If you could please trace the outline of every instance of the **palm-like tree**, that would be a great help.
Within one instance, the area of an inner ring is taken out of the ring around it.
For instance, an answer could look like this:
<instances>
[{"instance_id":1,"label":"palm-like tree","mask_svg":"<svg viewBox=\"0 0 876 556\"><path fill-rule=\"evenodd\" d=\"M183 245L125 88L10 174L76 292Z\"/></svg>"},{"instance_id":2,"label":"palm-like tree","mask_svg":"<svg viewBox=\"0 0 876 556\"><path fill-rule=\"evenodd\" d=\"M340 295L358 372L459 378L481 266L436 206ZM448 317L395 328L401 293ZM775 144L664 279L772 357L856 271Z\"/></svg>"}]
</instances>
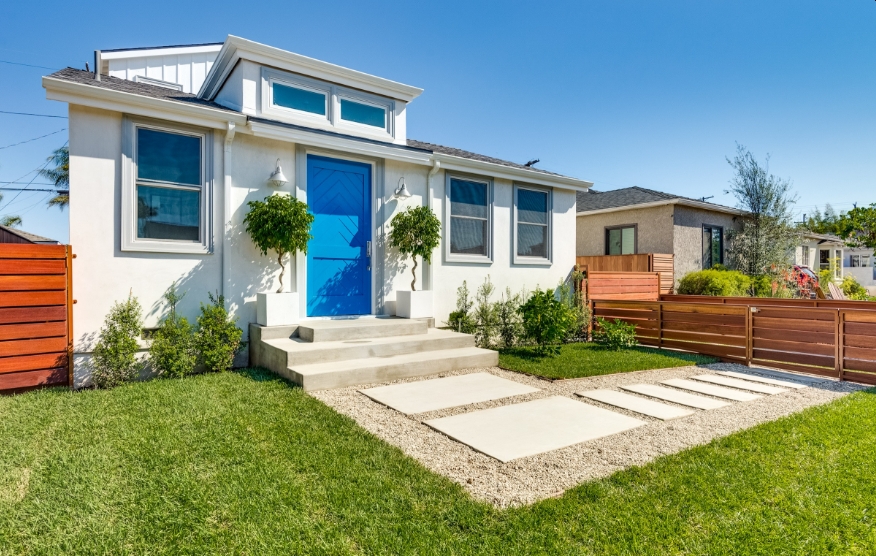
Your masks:
<instances>
[{"instance_id":1,"label":"palm-like tree","mask_svg":"<svg viewBox=\"0 0 876 556\"><path fill-rule=\"evenodd\" d=\"M48 206L56 206L62 209L69 204L69 149L67 145L55 150L46 160L54 165L52 168L47 168L40 170L39 175L53 182L57 192L55 196L48 200Z\"/></svg>"}]
</instances>

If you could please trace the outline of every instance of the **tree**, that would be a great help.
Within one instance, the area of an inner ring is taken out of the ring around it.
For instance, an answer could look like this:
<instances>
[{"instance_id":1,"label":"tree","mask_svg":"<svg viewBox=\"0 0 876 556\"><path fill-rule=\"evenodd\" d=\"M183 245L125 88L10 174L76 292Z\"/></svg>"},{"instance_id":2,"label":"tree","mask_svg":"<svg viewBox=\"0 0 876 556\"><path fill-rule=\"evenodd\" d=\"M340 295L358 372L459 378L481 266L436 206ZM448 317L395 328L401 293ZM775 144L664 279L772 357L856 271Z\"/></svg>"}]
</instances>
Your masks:
<instances>
[{"instance_id":1,"label":"tree","mask_svg":"<svg viewBox=\"0 0 876 556\"><path fill-rule=\"evenodd\" d=\"M281 269L277 293L282 292L284 271L283 258L288 253L295 254L298 250L306 254L307 244L312 237L310 231L315 217L308 210L308 205L288 195L269 195L262 201L250 201L248 205L250 209L244 220L247 232L263 255L267 255L268 251L275 251Z\"/></svg>"},{"instance_id":2,"label":"tree","mask_svg":"<svg viewBox=\"0 0 876 556\"><path fill-rule=\"evenodd\" d=\"M60 208L66 207L69 203L69 149L66 145L54 151L47 159L46 161L55 165L51 168L45 168L39 171L39 175L53 182L57 192L55 196L48 200L48 206L56 206Z\"/></svg>"},{"instance_id":3,"label":"tree","mask_svg":"<svg viewBox=\"0 0 876 556\"><path fill-rule=\"evenodd\" d=\"M840 215L837 214L830 204L826 204L823 214L817 207L815 213L807 218L803 225L805 229L814 233L840 235L839 227Z\"/></svg>"},{"instance_id":4,"label":"tree","mask_svg":"<svg viewBox=\"0 0 876 556\"><path fill-rule=\"evenodd\" d=\"M771 175L768 169L769 155L762 166L745 147L737 144L736 158L726 160L735 171L728 192L737 198L737 207L748 213L742 223L742 229L729 234L731 265L749 275L754 276L763 274L771 268L788 266L788 254L797 242L798 234L791 222L791 207L797 198L791 191L791 181Z\"/></svg>"},{"instance_id":5,"label":"tree","mask_svg":"<svg viewBox=\"0 0 876 556\"><path fill-rule=\"evenodd\" d=\"M21 226L22 222L22 217L15 215L7 215L0 218L0 225L13 228ZM2 201L2 195L0 195L0 201Z\"/></svg>"},{"instance_id":6,"label":"tree","mask_svg":"<svg viewBox=\"0 0 876 556\"><path fill-rule=\"evenodd\" d=\"M394 216L391 222L391 228L388 235L389 246L396 248L402 255L409 256L413 259L411 290L415 291L417 256L421 256L426 263L430 263L433 250L437 247L440 239L440 221L428 207L421 206L417 207L410 207Z\"/></svg>"},{"instance_id":7,"label":"tree","mask_svg":"<svg viewBox=\"0 0 876 556\"><path fill-rule=\"evenodd\" d=\"M867 207L855 207L851 210L840 215L838 223L838 235L843 238L848 246L857 248L864 247L872 249L876 249L876 202Z\"/></svg>"}]
</instances>

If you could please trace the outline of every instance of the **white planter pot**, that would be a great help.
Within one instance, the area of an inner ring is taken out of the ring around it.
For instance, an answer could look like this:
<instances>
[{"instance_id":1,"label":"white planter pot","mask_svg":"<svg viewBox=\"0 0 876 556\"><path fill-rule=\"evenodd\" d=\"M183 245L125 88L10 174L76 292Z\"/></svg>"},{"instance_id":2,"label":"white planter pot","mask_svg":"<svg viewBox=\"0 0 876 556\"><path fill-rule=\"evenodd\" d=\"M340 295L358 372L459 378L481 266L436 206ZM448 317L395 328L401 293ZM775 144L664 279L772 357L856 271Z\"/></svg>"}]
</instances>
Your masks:
<instances>
[{"instance_id":1,"label":"white planter pot","mask_svg":"<svg viewBox=\"0 0 876 556\"><path fill-rule=\"evenodd\" d=\"M433 291L396 291L396 315L399 317L412 319L433 317Z\"/></svg>"},{"instance_id":2,"label":"white planter pot","mask_svg":"<svg viewBox=\"0 0 876 556\"><path fill-rule=\"evenodd\" d=\"M272 292L261 292L257 294L257 324L264 326L275 326L295 324L299 323L299 296L297 292L284 292L280 293Z\"/></svg>"}]
</instances>

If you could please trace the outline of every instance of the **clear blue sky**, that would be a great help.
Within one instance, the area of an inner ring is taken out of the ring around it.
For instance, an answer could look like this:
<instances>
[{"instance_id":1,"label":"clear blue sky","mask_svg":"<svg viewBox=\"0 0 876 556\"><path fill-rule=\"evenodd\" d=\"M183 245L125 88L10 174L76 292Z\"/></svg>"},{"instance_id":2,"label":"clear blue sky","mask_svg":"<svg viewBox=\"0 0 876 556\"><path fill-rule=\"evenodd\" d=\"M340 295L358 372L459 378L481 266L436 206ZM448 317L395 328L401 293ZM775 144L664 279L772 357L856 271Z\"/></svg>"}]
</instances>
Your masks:
<instances>
[{"instance_id":1,"label":"clear blue sky","mask_svg":"<svg viewBox=\"0 0 876 556\"><path fill-rule=\"evenodd\" d=\"M426 89L409 107L408 136L522 162L540 157L539 167L594 181L598 190L637 185L733 205L733 199L723 193L731 174L725 159L740 141L761 158L770 152L772 173L791 179L799 196L798 215L829 202L839 209L876 202L876 3L871 0L819 1L703 1L447 2L197 2L3 2L1 8L0 60L55 68L84 66L98 49L222 41L230 33ZM0 63L0 110L66 115L65 104L46 101L39 79L49 70ZM24 193L4 192L0 214L21 213L25 230L67 240L67 213L45 207L46 194ZM66 142L66 131L23 145L0 150L0 181L29 180L51 150ZM63 129L67 120L0 115L0 147Z\"/></svg>"}]
</instances>

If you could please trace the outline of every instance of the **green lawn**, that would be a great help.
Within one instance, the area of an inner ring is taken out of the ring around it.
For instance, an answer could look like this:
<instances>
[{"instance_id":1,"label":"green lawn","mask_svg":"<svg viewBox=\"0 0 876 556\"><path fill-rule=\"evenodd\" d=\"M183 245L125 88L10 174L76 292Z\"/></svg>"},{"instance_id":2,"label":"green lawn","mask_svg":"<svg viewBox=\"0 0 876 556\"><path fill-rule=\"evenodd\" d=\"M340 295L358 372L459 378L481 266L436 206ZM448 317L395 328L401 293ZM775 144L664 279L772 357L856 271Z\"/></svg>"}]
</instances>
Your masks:
<instances>
[{"instance_id":1,"label":"green lawn","mask_svg":"<svg viewBox=\"0 0 876 556\"><path fill-rule=\"evenodd\" d=\"M461 487L429 471L301 391L257 370L128 385L112 391L67 392L59 389L0 399L0 554L231 554L776 554L873 553L876 548L876 396L872 390L771 423L575 488L564 496L528 507L502 511L471 499Z\"/></svg>"},{"instance_id":2,"label":"green lawn","mask_svg":"<svg viewBox=\"0 0 876 556\"><path fill-rule=\"evenodd\" d=\"M712 363L719 360L708 356L641 347L637 347L618 351L608 350L594 343L573 343L562 345L560 354L556 356L543 356L536 354L533 348L524 347L499 350L499 366L506 369L553 379L579 378L616 373Z\"/></svg>"}]
</instances>

